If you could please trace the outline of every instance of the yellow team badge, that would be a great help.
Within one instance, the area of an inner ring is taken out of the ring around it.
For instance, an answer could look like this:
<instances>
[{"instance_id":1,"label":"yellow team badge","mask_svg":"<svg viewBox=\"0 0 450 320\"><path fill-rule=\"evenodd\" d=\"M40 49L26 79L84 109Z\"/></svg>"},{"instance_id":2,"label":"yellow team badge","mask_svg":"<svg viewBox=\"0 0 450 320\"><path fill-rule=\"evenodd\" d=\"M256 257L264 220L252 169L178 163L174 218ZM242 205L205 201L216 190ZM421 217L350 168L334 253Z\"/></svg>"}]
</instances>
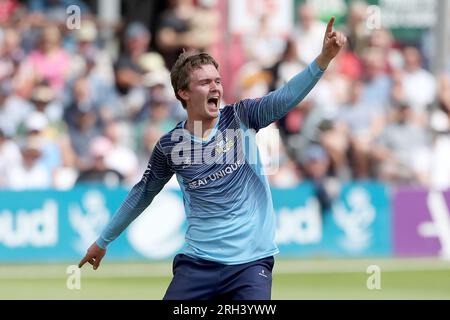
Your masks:
<instances>
[{"instance_id":1,"label":"yellow team badge","mask_svg":"<svg viewBox=\"0 0 450 320\"><path fill-rule=\"evenodd\" d=\"M217 143L215 148L216 154L218 154L225 153L229 151L233 148L234 144L233 140L226 137L225 136L225 140L221 140Z\"/></svg>"}]
</instances>

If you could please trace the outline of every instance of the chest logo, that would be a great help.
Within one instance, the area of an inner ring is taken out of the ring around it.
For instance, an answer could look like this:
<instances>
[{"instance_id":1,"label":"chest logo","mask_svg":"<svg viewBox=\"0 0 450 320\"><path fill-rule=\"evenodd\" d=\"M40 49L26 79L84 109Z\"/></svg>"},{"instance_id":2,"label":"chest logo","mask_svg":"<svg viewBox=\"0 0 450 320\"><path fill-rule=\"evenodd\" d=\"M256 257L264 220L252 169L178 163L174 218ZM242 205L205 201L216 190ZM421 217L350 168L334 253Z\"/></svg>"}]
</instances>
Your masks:
<instances>
[{"instance_id":1,"label":"chest logo","mask_svg":"<svg viewBox=\"0 0 450 320\"><path fill-rule=\"evenodd\" d=\"M224 138L226 139L218 141L215 148L216 154L220 154L225 153L229 151L234 147L234 143L233 140L226 137Z\"/></svg>"}]
</instances>

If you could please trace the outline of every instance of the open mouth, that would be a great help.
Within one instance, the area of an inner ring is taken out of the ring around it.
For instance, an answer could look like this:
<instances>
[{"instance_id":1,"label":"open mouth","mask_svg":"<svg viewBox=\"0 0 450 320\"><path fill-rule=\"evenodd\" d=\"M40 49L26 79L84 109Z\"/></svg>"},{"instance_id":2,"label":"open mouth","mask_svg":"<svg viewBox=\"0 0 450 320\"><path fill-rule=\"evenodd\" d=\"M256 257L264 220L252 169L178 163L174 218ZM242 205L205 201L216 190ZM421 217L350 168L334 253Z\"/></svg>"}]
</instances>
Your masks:
<instances>
[{"instance_id":1,"label":"open mouth","mask_svg":"<svg viewBox=\"0 0 450 320\"><path fill-rule=\"evenodd\" d=\"M217 97L212 97L207 100L208 104L208 105L212 105L217 108L218 108L219 102L219 98Z\"/></svg>"}]
</instances>

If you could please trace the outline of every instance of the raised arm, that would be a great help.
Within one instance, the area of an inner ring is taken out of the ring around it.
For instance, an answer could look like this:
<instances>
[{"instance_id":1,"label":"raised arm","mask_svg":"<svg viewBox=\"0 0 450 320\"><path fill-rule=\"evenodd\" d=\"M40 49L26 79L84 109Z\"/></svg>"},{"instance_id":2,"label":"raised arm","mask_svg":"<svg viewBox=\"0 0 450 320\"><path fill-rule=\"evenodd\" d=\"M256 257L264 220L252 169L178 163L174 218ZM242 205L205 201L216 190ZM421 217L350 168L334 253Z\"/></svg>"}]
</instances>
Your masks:
<instances>
[{"instance_id":1,"label":"raised arm","mask_svg":"<svg viewBox=\"0 0 450 320\"><path fill-rule=\"evenodd\" d=\"M80 268L88 261L95 269L97 269L101 260L105 254L107 245L119 236L133 220L134 220L149 206L153 199L170 179L174 173L168 164L167 159L159 143L155 147L147 168L141 179L131 190L124 201L100 236L91 246L88 250L85 256L79 263Z\"/></svg>"},{"instance_id":2,"label":"raised arm","mask_svg":"<svg viewBox=\"0 0 450 320\"><path fill-rule=\"evenodd\" d=\"M271 123L280 119L289 111L300 103L316 84L331 61L335 57L346 42L346 37L340 32L333 31L334 17L332 17L328 23L324 37L322 50L318 57L301 72L295 76L282 87L259 99L252 99L244 100L236 104L236 111L239 117L248 128L258 129L263 128Z\"/></svg>"}]
</instances>

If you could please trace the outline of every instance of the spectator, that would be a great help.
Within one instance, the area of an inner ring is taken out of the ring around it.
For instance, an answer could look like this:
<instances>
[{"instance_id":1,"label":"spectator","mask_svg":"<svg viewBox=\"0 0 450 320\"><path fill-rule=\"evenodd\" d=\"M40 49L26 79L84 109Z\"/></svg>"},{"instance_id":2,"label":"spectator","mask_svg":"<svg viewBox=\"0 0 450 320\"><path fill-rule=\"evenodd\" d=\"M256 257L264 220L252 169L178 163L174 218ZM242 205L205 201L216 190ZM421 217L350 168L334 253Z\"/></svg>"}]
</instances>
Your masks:
<instances>
[{"instance_id":1,"label":"spectator","mask_svg":"<svg viewBox=\"0 0 450 320\"><path fill-rule=\"evenodd\" d=\"M315 189L315 193L320 205L323 214L331 208L332 200L332 191L327 189L330 184L330 179L328 175L331 163L330 158L326 151L319 144L311 144L306 149L302 159L301 166L305 176L308 180L312 182Z\"/></svg>"},{"instance_id":2,"label":"spectator","mask_svg":"<svg viewBox=\"0 0 450 320\"><path fill-rule=\"evenodd\" d=\"M35 110L45 115L47 120L54 130L59 131L63 129L58 128L62 120L63 114L63 106L60 100L56 99L55 94L51 88L47 85L43 84L35 87L32 92L31 96L30 101L34 106Z\"/></svg>"},{"instance_id":3,"label":"spectator","mask_svg":"<svg viewBox=\"0 0 450 320\"><path fill-rule=\"evenodd\" d=\"M450 188L450 111L450 76L447 74L442 74L438 80L438 95L437 100L430 111L429 124L433 138L432 149L431 154L428 160L428 175L427 184L428 186L438 190L445 190Z\"/></svg>"},{"instance_id":4,"label":"spectator","mask_svg":"<svg viewBox=\"0 0 450 320\"><path fill-rule=\"evenodd\" d=\"M348 43L347 41L347 45L340 52L335 63L337 66L337 70L341 77L345 77L352 81L361 79L363 75L363 67L362 62L359 56L352 51L351 51Z\"/></svg>"},{"instance_id":5,"label":"spectator","mask_svg":"<svg viewBox=\"0 0 450 320\"><path fill-rule=\"evenodd\" d=\"M346 33L348 37L350 49L354 52L361 57L368 46L369 38L371 30L367 29L367 2L358 0L351 2L347 18Z\"/></svg>"},{"instance_id":6,"label":"spectator","mask_svg":"<svg viewBox=\"0 0 450 320\"><path fill-rule=\"evenodd\" d=\"M192 29L191 21L195 14L196 10L192 0L169 0L169 9L163 12L160 18L156 38L156 42L159 49L163 54L167 68L171 69L176 60L183 50L198 49L200 48L196 40L196 36Z\"/></svg>"},{"instance_id":7,"label":"spectator","mask_svg":"<svg viewBox=\"0 0 450 320\"><path fill-rule=\"evenodd\" d=\"M77 184L81 184L92 183L101 184L105 185L109 187L118 187L123 180L123 176L117 171L113 169L108 168L105 162L105 158L107 154L111 151L112 145L110 141L106 138L100 136L91 141L89 148L89 154L91 158L91 164L86 168L81 170L80 174L76 182Z\"/></svg>"},{"instance_id":8,"label":"spectator","mask_svg":"<svg viewBox=\"0 0 450 320\"><path fill-rule=\"evenodd\" d=\"M317 19L314 6L310 2L305 2L298 7L297 12L297 17L298 21L293 31L292 36L296 42L298 47L297 50L299 56L299 60L303 63L308 63L316 58L320 52L322 47L322 39L321 35L325 32L326 24Z\"/></svg>"},{"instance_id":9,"label":"spectator","mask_svg":"<svg viewBox=\"0 0 450 320\"><path fill-rule=\"evenodd\" d=\"M365 72L363 76L365 87L365 89L361 98L361 103L368 106L377 113L385 113L390 105L392 80L386 72L385 66L386 66L385 56L380 48L367 48L364 52L362 58Z\"/></svg>"},{"instance_id":10,"label":"spectator","mask_svg":"<svg viewBox=\"0 0 450 320\"><path fill-rule=\"evenodd\" d=\"M73 85L71 89L71 99L68 106L66 106L65 113L65 119L69 127L73 126L74 122L74 115L77 115L80 110L92 110L97 114L98 118L96 123L99 127L107 118L106 115L102 118L105 107L101 104L103 102L102 98L103 92L94 91L90 85L89 78L85 77L80 77L74 81Z\"/></svg>"},{"instance_id":11,"label":"spectator","mask_svg":"<svg viewBox=\"0 0 450 320\"><path fill-rule=\"evenodd\" d=\"M59 92L63 89L65 80L68 75L70 66L70 56L61 46L61 34L58 28L53 25L48 25L42 29L42 33L40 38L39 47L31 53L23 66L24 68L23 72L27 73L30 72L34 75L36 82L44 81L48 82L50 86L55 92Z\"/></svg>"},{"instance_id":12,"label":"spectator","mask_svg":"<svg viewBox=\"0 0 450 320\"><path fill-rule=\"evenodd\" d=\"M447 74L441 74L438 80L438 88L437 101L433 105L430 111L429 126L432 132L436 135L442 134L444 135L450 133L450 76Z\"/></svg>"},{"instance_id":13,"label":"spectator","mask_svg":"<svg viewBox=\"0 0 450 320\"><path fill-rule=\"evenodd\" d=\"M383 127L385 119L383 114L376 113L373 109L361 103L361 99L364 89L364 83L360 81L354 81L351 87L350 99L347 104L343 105L340 110L337 120L337 126L343 131L349 142L351 161L357 178L369 178L370 174L370 157L371 147L375 138L379 135Z\"/></svg>"},{"instance_id":14,"label":"spectator","mask_svg":"<svg viewBox=\"0 0 450 320\"><path fill-rule=\"evenodd\" d=\"M417 160L420 159L419 154L429 153L429 138L425 129L412 122L412 111L410 106L405 102L401 103L397 103L393 105L394 109L392 122L387 125L376 142L372 150L374 158L378 161L377 170L377 177L383 181L396 184L407 184L416 183L423 180L421 178L426 170Z\"/></svg>"},{"instance_id":15,"label":"spectator","mask_svg":"<svg viewBox=\"0 0 450 320\"><path fill-rule=\"evenodd\" d=\"M270 91L277 89L283 85L288 81L295 75L297 71L305 67L305 66L298 58L296 43L293 39L288 39L285 44L284 52L281 57L274 65L269 68L269 70L272 76L271 82L269 88Z\"/></svg>"},{"instance_id":16,"label":"spectator","mask_svg":"<svg viewBox=\"0 0 450 320\"><path fill-rule=\"evenodd\" d=\"M24 124L26 132L26 139L39 139L41 155L38 161L51 175L52 182L53 184L53 179L58 169L72 163L68 161L67 157L73 156L65 154L67 147L67 140L64 139L64 135L55 135L49 125L49 123L44 113L37 111L35 111L29 115Z\"/></svg>"},{"instance_id":17,"label":"spectator","mask_svg":"<svg viewBox=\"0 0 450 320\"><path fill-rule=\"evenodd\" d=\"M387 73L391 73L396 70L401 69L403 66L404 59L401 50L396 47L397 45L394 40L393 36L391 32L385 28L380 28L372 31L370 35L369 40L368 47L379 48L384 56L383 60L386 64L385 66L385 70Z\"/></svg>"},{"instance_id":18,"label":"spectator","mask_svg":"<svg viewBox=\"0 0 450 320\"><path fill-rule=\"evenodd\" d=\"M66 120L68 123L68 129L71 145L76 157L75 162L75 167L81 170L86 169L89 165L89 147L93 140L100 135L102 131L102 127L100 124L98 113L93 108L88 105L80 105L73 109L70 118L66 116Z\"/></svg>"},{"instance_id":19,"label":"spectator","mask_svg":"<svg viewBox=\"0 0 450 320\"><path fill-rule=\"evenodd\" d=\"M184 120L186 117L186 112L179 102L173 98L173 93L170 87L170 76L168 71L164 68L152 71L146 74L144 78L143 83L147 90L146 101L135 118L138 122L145 121L152 113L151 109L154 104L160 103L164 104L167 110L167 119L174 119L168 122L178 122Z\"/></svg>"},{"instance_id":20,"label":"spectator","mask_svg":"<svg viewBox=\"0 0 450 320\"><path fill-rule=\"evenodd\" d=\"M116 86L125 108L122 115L133 119L134 115L138 112L144 103L146 94L142 84L144 75L149 71L145 68L149 59L148 47L151 40L151 34L147 28L142 24L138 22L134 22L126 27L124 38L124 51L120 56L115 66ZM162 60L159 54L152 52L153 59Z\"/></svg>"},{"instance_id":21,"label":"spectator","mask_svg":"<svg viewBox=\"0 0 450 320\"><path fill-rule=\"evenodd\" d=\"M400 73L402 89L403 89L403 97L411 107L414 113L414 117L417 122L422 125L425 125L427 117L426 112L431 103L435 100L436 86L434 78L430 72L422 68L422 58L418 49L413 47L406 47L403 51L405 65L402 73Z\"/></svg>"},{"instance_id":22,"label":"spectator","mask_svg":"<svg viewBox=\"0 0 450 320\"><path fill-rule=\"evenodd\" d=\"M197 6L190 21L190 26L193 34L195 35L196 45L200 50L209 52L213 51L218 44L220 37L221 37L220 24L221 15L217 8L218 2L217 0L197 0Z\"/></svg>"},{"instance_id":23,"label":"spectator","mask_svg":"<svg viewBox=\"0 0 450 320\"><path fill-rule=\"evenodd\" d=\"M141 120L135 127L135 135L138 141L140 137L143 137L142 144L139 144L137 148L141 158L144 159L148 158L148 154L150 154L159 138L166 132L168 128L172 128L177 124L170 116L169 118L170 106L171 101L163 98L156 98L151 101L146 109L148 113L146 117Z\"/></svg>"},{"instance_id":24,"label":"spectator","mask_svg":"<svg viewBox=\"0 0 450 320\"><path fill-rule=\"evenodd\" d=\"M122 95L127 94L132 89L140 85L145 70L140 66L139 61L144 54L148 51L149 44L151 40L151 33L141 22L133 22L126 27L124 34L124 50L121 54L115 66L115 75L117 88Z\"/></svg>"},{"instance_id":25,"label":"spectator","mask_svg":"<svg viewBox=\"0 0 450 320\"><path fill-rule=\"evenodd\" d=\"M40 138L36 137L29 137L26 141L21 150L22 154L22 160L10 168L7 173L7 187L16 190L39 189L44 189L49 188L52 186L50 173L39 161L42 155L42 144Z\"/></svg>"},{"instance_id":26,"label":"spectator","mask_svg":"<svg viewBox=\"0 0 450 320\"><path fill-rule=\"evenodd\" d=\"M25 51L20 47L21 38L21 34L16 30L12 28L5 28L2 33L1 41L3 46L0 46L0 81L6 83L11 82L13 77L17 71L17 69L21 61L23 61L25 57Z\"/></svg>"},{"instance_id":27,"label":"spectator","mask_svg":"<svg viewBox=\"0 0 450 320\"><path fill-rule=\"evenodd\" d=\"M8 182L7 177L8 172L12 167L21 162L21 157L20 150L16 143L5 135L4 131L0 127L0 189L6 188Z\"/></svg>"},{"instance_id":28,"label":"spectator","mask_svg":"<svg viewBox=\"0 0 450 320\"><path fill-rule=\"evenodd\" d=\"M26 118L29 113L34 109L32 104L28 101L17 94L14 91L11 87L4 83L0 83L0 124L4 131L5 135L13 137L18 133L19 126Z\"/></svg>"},{"instance_id":29,"label":"spectator","mask_svg":"<svg viewBox=\"0 0 450 320\"><path fill-rule=\"evenodd\" d=\"M0 25L5 25L16 11L16 10L20 8L20 3L16 0L1 0L0 3Z\"/></svg>"},{"instance_id":30,"label":"spectator","mask_svg":"<svg viewBox=\"0 0 450 320\"><path fill-rule=\"evenodd\" d=\"M131 134L128 132L129 128L124 124L117 121L111 121L105 126L104 135L112 145L105 151L104 163L107 168L117 171L123 177L125 182L131 185L136 182L136 176L138 173L138 160L136 155L130 146L131 142L130 143Z\"/></svg>"},{"instance_id":31,"label":"spectator","mask_svg":"<svg viewBox=\"0 0 450 320\"><path fill-rule=\"evenodd\" d=\"M266 14L262 14L259 18L259 24L255 32L243 38L243 45L246 55L246 59L249 61L255 62L262 68L267 68L273 65L278 60L279 60L283 52L285 45L284 39L274 31L270 24L270 19L271 15L268 13Z\"/></svg>"},{"instance_id":32,"label":"spectator","mask_svg":"<svg viewBox=\"0 0 450 320\"><path fill-rule=\"evenodd\" d=\"M82 20L80 29L75 30L76 47L74 55L72 58L71 77L75 78L83 75L92 74L106 84L112 86L114 83L114 72L112 65L111 55L107 52L99 48L98 43L98 30L94 21L90 20Z\"/></svg>"}]
</instances>

